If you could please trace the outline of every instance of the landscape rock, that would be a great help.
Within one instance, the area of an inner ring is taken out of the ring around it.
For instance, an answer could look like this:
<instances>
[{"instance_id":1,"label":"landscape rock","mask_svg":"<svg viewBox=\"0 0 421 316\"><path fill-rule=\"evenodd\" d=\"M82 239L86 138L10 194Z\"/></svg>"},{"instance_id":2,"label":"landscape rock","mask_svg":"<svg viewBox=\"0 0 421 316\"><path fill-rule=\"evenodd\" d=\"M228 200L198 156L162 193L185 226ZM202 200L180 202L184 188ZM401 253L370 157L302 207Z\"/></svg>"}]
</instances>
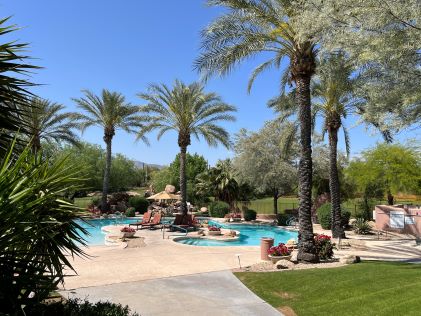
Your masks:
<instances>
[{"instance_id":1,"label":"landscape rock","mask_svg":"<svg viewBox=\"0 0 421 316\"><path fill-rule=\"evenodd\" d=\"M275 265L277 270L278 269L288 269L294 266L294 263L293 263L288 260L279 260Z\"/></svg>"},{"instance_id":2,"label":"landscape rock","mask_svg":"<svg viewBox=\"0 0 421 316\"><path fill-rule=\"evenodd\" d=\"M169 185L166 185L165 190L165 192L170 194L174 194L176 190L175 186L171 185L167 184Z\"/></svg>"},{"instance_id":3,"label":"landscape rock","mask_svg":"<svg viewBox=\"0 0 421 316\"><path fill-rule=\"evenodd\" d=\"M357 263L361 262L361 260L359 256L351 255L346 255L339 259L340 263L346 264L350 264Z\"/></svg>"},{"instance_id":4,"label":"landscape rock","mask_svg":"<svg viewBox=\"0 0 421 316\"><path fill-rule=\"evenodd\" d=\"M205 213L209 212L208 211L208 208L206 207L201 207L200 210L200 212Z\"/></svg>"}]
</instances>

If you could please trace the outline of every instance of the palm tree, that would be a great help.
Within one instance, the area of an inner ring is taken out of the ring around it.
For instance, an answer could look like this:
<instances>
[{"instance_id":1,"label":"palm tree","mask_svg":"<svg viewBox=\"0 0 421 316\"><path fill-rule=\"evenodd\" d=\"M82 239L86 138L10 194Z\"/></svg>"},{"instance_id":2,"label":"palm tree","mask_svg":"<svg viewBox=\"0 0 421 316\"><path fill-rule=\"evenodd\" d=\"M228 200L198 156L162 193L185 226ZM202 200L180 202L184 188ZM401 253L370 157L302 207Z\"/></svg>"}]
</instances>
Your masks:
<instances>
[{"instance_id":1,"label":"palm tree","mask_svg":"<svg viewBox=\"0 0 421 316\"><path fill-rule=\"evenodd\" d=\"M49 100L33 97L30 101L27 107L23 108L22 114L23 124L28 128L28 136L31 140L31 144L33 152L38 152L41 147L41 140L58 143L64 141L74 145L78 145L78 138L72 130L77 127L72 113L60 113L64 108L63 104L53 103Z\"/></svg>"},{"instance_id":2,"label":"palm tree","mask_svg":"<svg viewBox=\"0 0 421 316\"><path fill-rule=\"evenodd\" d=\"M27 80L26 76L34 69L40 68L23 62L31 58L21 53L29 46L25 43L18 43L14 41L6 41L0 45L0 136L0 151L4 153L7 149L9 145L14 138L14 133L19 132L23 134L28 133L27 128L22 121L22 110L29 106L27 102L27 98L32 95L28 90L28 88L35 85ZM16 31L19 28L15 25L4 26L9 18L0 19L0 36Z\"/></svg>"},{"instance_id":3,"label":"palm tree","mask_svg":"<svg viewBox=\"0 0 421 316\"><path fill-rule=\"evenodd\" d=\"M295 83L296 89L296 101L299 107L300 131L300 142L301 150L299 168L299 193L300 197L299 216L299 232L300 238L298 260L306 262L318 262L313 236L311 213L312 162L311 157L311 116L310 81L315 72L316 66L315 59L317 54L317 50L313 42L299 38L294 30L294 24L301 11L294 1L290 0L209 0L207 4L215 6L224 6L228 12L218 18L202 32L203 41L202 46L203 52L195 62L195 67L204 74L206 78L214 74L225 75L229 73L235 65L257 54L266 53L272 54L273 57L260 65L254 70L251 76L248 89L250 90L255 78L262 72L272 67L281 68L281 61L285 58L289 58L289 65L283 73L281 81L283 86L289 82Z\"/></svg>"},{"instance_id":4,"label":"palm tree","mask_svg":"<svg viewBox=\"0 0 421 316\"><path fill-rule=\"evenodd\" d=\"M102 201L101 200L102 210L106 212L110 209L107 203L107 198L109 187L110 172L112 155L112 141L117 129L121 129L129 133L134 133L136 128L141 128L143 121L142 117L138 116L138 107L131 105L125 101L125 97L121 94L116 92L111 92L105 89L103 89L100 97L88 90L82 90L85 96L79 99L75 98L73 100L81 110L85 111L85 114L77 113L72 114L79 123L79 127L82 131L91 126L97 126L103 128L104 132L103 140L106 144L106 161L104 173Z\"/></svg>"},{"instance_id":5,"label":"palm tree","mask_svg":"<svg viewBox=\"0 0 421 316\"><path fill-rule=\"evenodd\" d=\"M199 83L194 83L187 85L177 79L172 89L164 84L158 85L154 84L150 86L147 93L141 93L137 95L149 103L142 107L140 111L148 116L150 121L149 125L140 130L138 137L144 137L145 133L155 130L159 130L158 135L158 141L166 131L175 130L178 134L178 143L180 150L180 177L181 205L183 213L187 214L187 204L186 171L185 171L187 147L191 144L191 135L194 135L198 140L201 135L210 146L216 146L219 142L227 148L230 147L229 135L227 131L216 123L222 121L235 121L235 117L228 112L236 111L236 108L223 102L217 94L204 92L204 86Z\"/></svg>"},{"instance_id":6,"label":"palm tree","mask_svg":"<svg viewBox=\"0 0 421 316\"><path fill-rule=\"evenodd\" d=\"M240 186L234 175L235 171L230 159L219 160L215 166L200 174L197 178L196 192L200 195L205 196L209 194L217 200L226 202L230 205L231 209L234 209L234 204L238 199L240 195Z\"/></svg>"}]
</instances>

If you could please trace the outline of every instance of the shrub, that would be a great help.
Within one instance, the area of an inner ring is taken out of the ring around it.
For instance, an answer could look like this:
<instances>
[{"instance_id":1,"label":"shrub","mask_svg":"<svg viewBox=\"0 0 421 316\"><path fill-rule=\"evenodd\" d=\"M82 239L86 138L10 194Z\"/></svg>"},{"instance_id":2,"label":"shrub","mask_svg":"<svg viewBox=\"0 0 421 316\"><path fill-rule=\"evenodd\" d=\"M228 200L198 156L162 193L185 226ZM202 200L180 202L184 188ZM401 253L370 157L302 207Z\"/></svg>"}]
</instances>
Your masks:
<instances>
[{"instance_id":1,"label":"shrub","mask_svg":"<svg viewBox=\"0 0 421 316\"><path fill-rule=\"evenodd\" d=\"M353 225L353 229L356 234L363 235L370 234L372 230L371 226L368 221L363 218L357 218L354 223Z\"/></svg>"},{"instance_id":2,"label":"shrub","mask_svg":"<svg viewBox=\"0 0 421 316\"><path fill-rule=\"evenodd\" d=\"M94 197L92 200L92 204L97 207L99 207L101 204L101 197Z\"/></svg>"},{"instance_id":3,"label":"shrub","mask_svg":"<svg viewBox=\"0 0 421 316\"><path fill-rule=\"evenodd\" d=\"M135 215L135 209L134 207L130 207L125 211L125 215L128 217L134 217Z\"/></svg>"},{"instance_id":4,"label":"shrub","mask_svg":"<svg viewBox=\"0 0 421 316\"><path fill-rule=\"evenodd\" d=\"M229 204L225 203L227 202L219 201L214 201L209 204L209 208L208 206L210 216L213 217L223 218L230 210Z\"/></svg>"},{"instance_id":5,"label":"shrub","mask_svg":"<svg viewBox=\"0 0 421 316\"><path fill-rule=\"evenodd\" d=\"M318 208L317 212L317 216L318 220L321 225L322 228L327 230L331 229L331 203L326 203L324 204Z\"/></svg>"},{"instance_id":6,"label":"shrub","mask_svg":"<svg viewBox=\"0 0 421 316\"><path fill-rule=\"evenodd\" d=\"M319 259L324 260L328 260L332 258L333 258L334 253L333 252L333 246L334 246L331 241L331 237L323 234L314 234L314 240L316 248L316 249Z\"/></svg>"},{"instance_id":7,"label":"shrub","mask_svg":"<svg viewBox=\"0 0 421 316\"><path fill-rule=\"evenodd\" d=\"M149 205L149 201L145 198L141 196L134 196L129 199L128 203L131 207L135 208L135 211L137 211L143 214L144 213L146 212Z\"/></svg>"},{"instance_id":8,"label":"shrub","mask_svg":"<svg viewBox=\"0 0 421 316\"><path fill-rule=\"evenodd\" d=\"M27 308L25 311L27 315L38 316L72 315L73 316L102 316L106 315L111 316L139 316L139 314L130 311L129 307L109 302L101 302L92 303L86 300L82 301L78 299L70 299L65 302L58 302L50 304L39 304L31 308Z\"/></svg>"},{"instance_id":9,"label":"shrub","mask_svg":"<svg viewBox=\"0 0 421 316\"><path fill-rule=\"evenodd\" d=\"M289 215L285 214L277 214L277 220L278 226L287 226L287 222L290 217Z\"/></svg>"},{"instance_id":10,"label":"shrub","mask_svg":"<svg viewBox=\"0 0 421 316\"><path fill-rule=\"evenodd\" d=\"M244 217L245 221L248 221L255 220L257 216L257 212L253 210L248 209L244 211Z\"/></svg>"},{"instance_id":11,"label":"shrub","mask_svg":"<svg viewBox=\"0 0 421 316\"><path fill-rule=\"evenodd\" d=\"M327 229L327 230L331 229L331 203L325 203L317 210L317 214L318 220L321 225L323 229ZM342 227L346 227L348 226L351 214L348 210L341 209L341 225Z\"/></svg>"}]
</instances>

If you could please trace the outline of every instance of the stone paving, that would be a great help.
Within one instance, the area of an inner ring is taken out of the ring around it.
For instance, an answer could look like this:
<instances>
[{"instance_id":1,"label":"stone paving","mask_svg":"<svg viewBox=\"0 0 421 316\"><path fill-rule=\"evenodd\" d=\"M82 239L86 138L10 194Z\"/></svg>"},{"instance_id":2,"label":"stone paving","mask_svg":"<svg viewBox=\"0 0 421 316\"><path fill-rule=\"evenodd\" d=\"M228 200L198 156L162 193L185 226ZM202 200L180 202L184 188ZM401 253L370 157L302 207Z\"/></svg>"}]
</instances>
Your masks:
<instances>
[{"instance_id":1,"label":"stone paving","mask_svg":"<svg viewBox=\"0 0 421 316\"><path fill-rule=\"evenodd\" d=\"M148 280L124 283L119 283L101 286L82 288L63 292L64 296L89 300L93 302L107 300L129 306L133 310L144 316L175 315L208 315L229 316L233 315L250 316L262 315L269 316L278 316L283 315L249 290L229 271L222 271Z\"/></svg>"}]
</instances>

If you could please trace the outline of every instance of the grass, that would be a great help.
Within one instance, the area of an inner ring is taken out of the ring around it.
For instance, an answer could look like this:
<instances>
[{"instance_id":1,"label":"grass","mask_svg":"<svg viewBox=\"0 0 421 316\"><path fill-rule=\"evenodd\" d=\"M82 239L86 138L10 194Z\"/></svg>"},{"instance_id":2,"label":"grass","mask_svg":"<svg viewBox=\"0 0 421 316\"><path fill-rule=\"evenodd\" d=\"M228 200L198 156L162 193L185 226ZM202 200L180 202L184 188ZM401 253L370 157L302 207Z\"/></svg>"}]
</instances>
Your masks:
<instances>
[{"instance_id":1,"label":"grass","mask_svg":"<svg viewBox=\"0 0 421 316\"><path fill-rule=\"evenodd\" d=\"M249 209L253 209L254 210L259 214L273 214L273 198L269 197L268 198L264 198L257 200L250 201L250 205L247 205ZM281 213L286 209L298 208L298 198L292 197L291 198L287 197L283 197L278 199L278 212Z\"/></svg>"},{"instance_id":2,"label":"grass","mask_svg":"<svg viewBox=\"0 0 421 316\"><path fill-rule=\"evenodd\" d=\"M259 273L244 272L235 274L246 286L263 299L276 308L286 311L291 308L299 316L309 315L313 316L322 315L420 315L421 307L421 266L417 264L382 262L364 262L362 263L337 268L300 270L281 272Z\"/></svg>"},{"instance_id":3,"label":"grass","mask_svg":"<svg viewBox=\"0 0 421 316\"><path fill-rule=\"evenodd\" d=\"M251 201L247 208L255 210L259 214L273 214L273 198L268 197ZM285 209L299 208L298 207L299 202L297 197L283 197L278 199L278 212L283 213ZM349 210L353 216L358 212L359 208L357 199L353 199L345 201L342 205L344 209ZM397 198L395 204L405 204L407 203L411 204L421 204L421 201L417 200L406 200ZM379 201L375 204L387 204L387 201Z\"/></svg>"},{"instance_id":4,"label":"grass","mask_svg":"<svg viewBox=\"0 0 421 316\"><path fill-rule=\"evenodd\" d=\"M86 208L88 205L92 203L93 197L83 197L81 198L75 198L74 201L75 206L83 208Z\"/></svg>"}]
</instances>

